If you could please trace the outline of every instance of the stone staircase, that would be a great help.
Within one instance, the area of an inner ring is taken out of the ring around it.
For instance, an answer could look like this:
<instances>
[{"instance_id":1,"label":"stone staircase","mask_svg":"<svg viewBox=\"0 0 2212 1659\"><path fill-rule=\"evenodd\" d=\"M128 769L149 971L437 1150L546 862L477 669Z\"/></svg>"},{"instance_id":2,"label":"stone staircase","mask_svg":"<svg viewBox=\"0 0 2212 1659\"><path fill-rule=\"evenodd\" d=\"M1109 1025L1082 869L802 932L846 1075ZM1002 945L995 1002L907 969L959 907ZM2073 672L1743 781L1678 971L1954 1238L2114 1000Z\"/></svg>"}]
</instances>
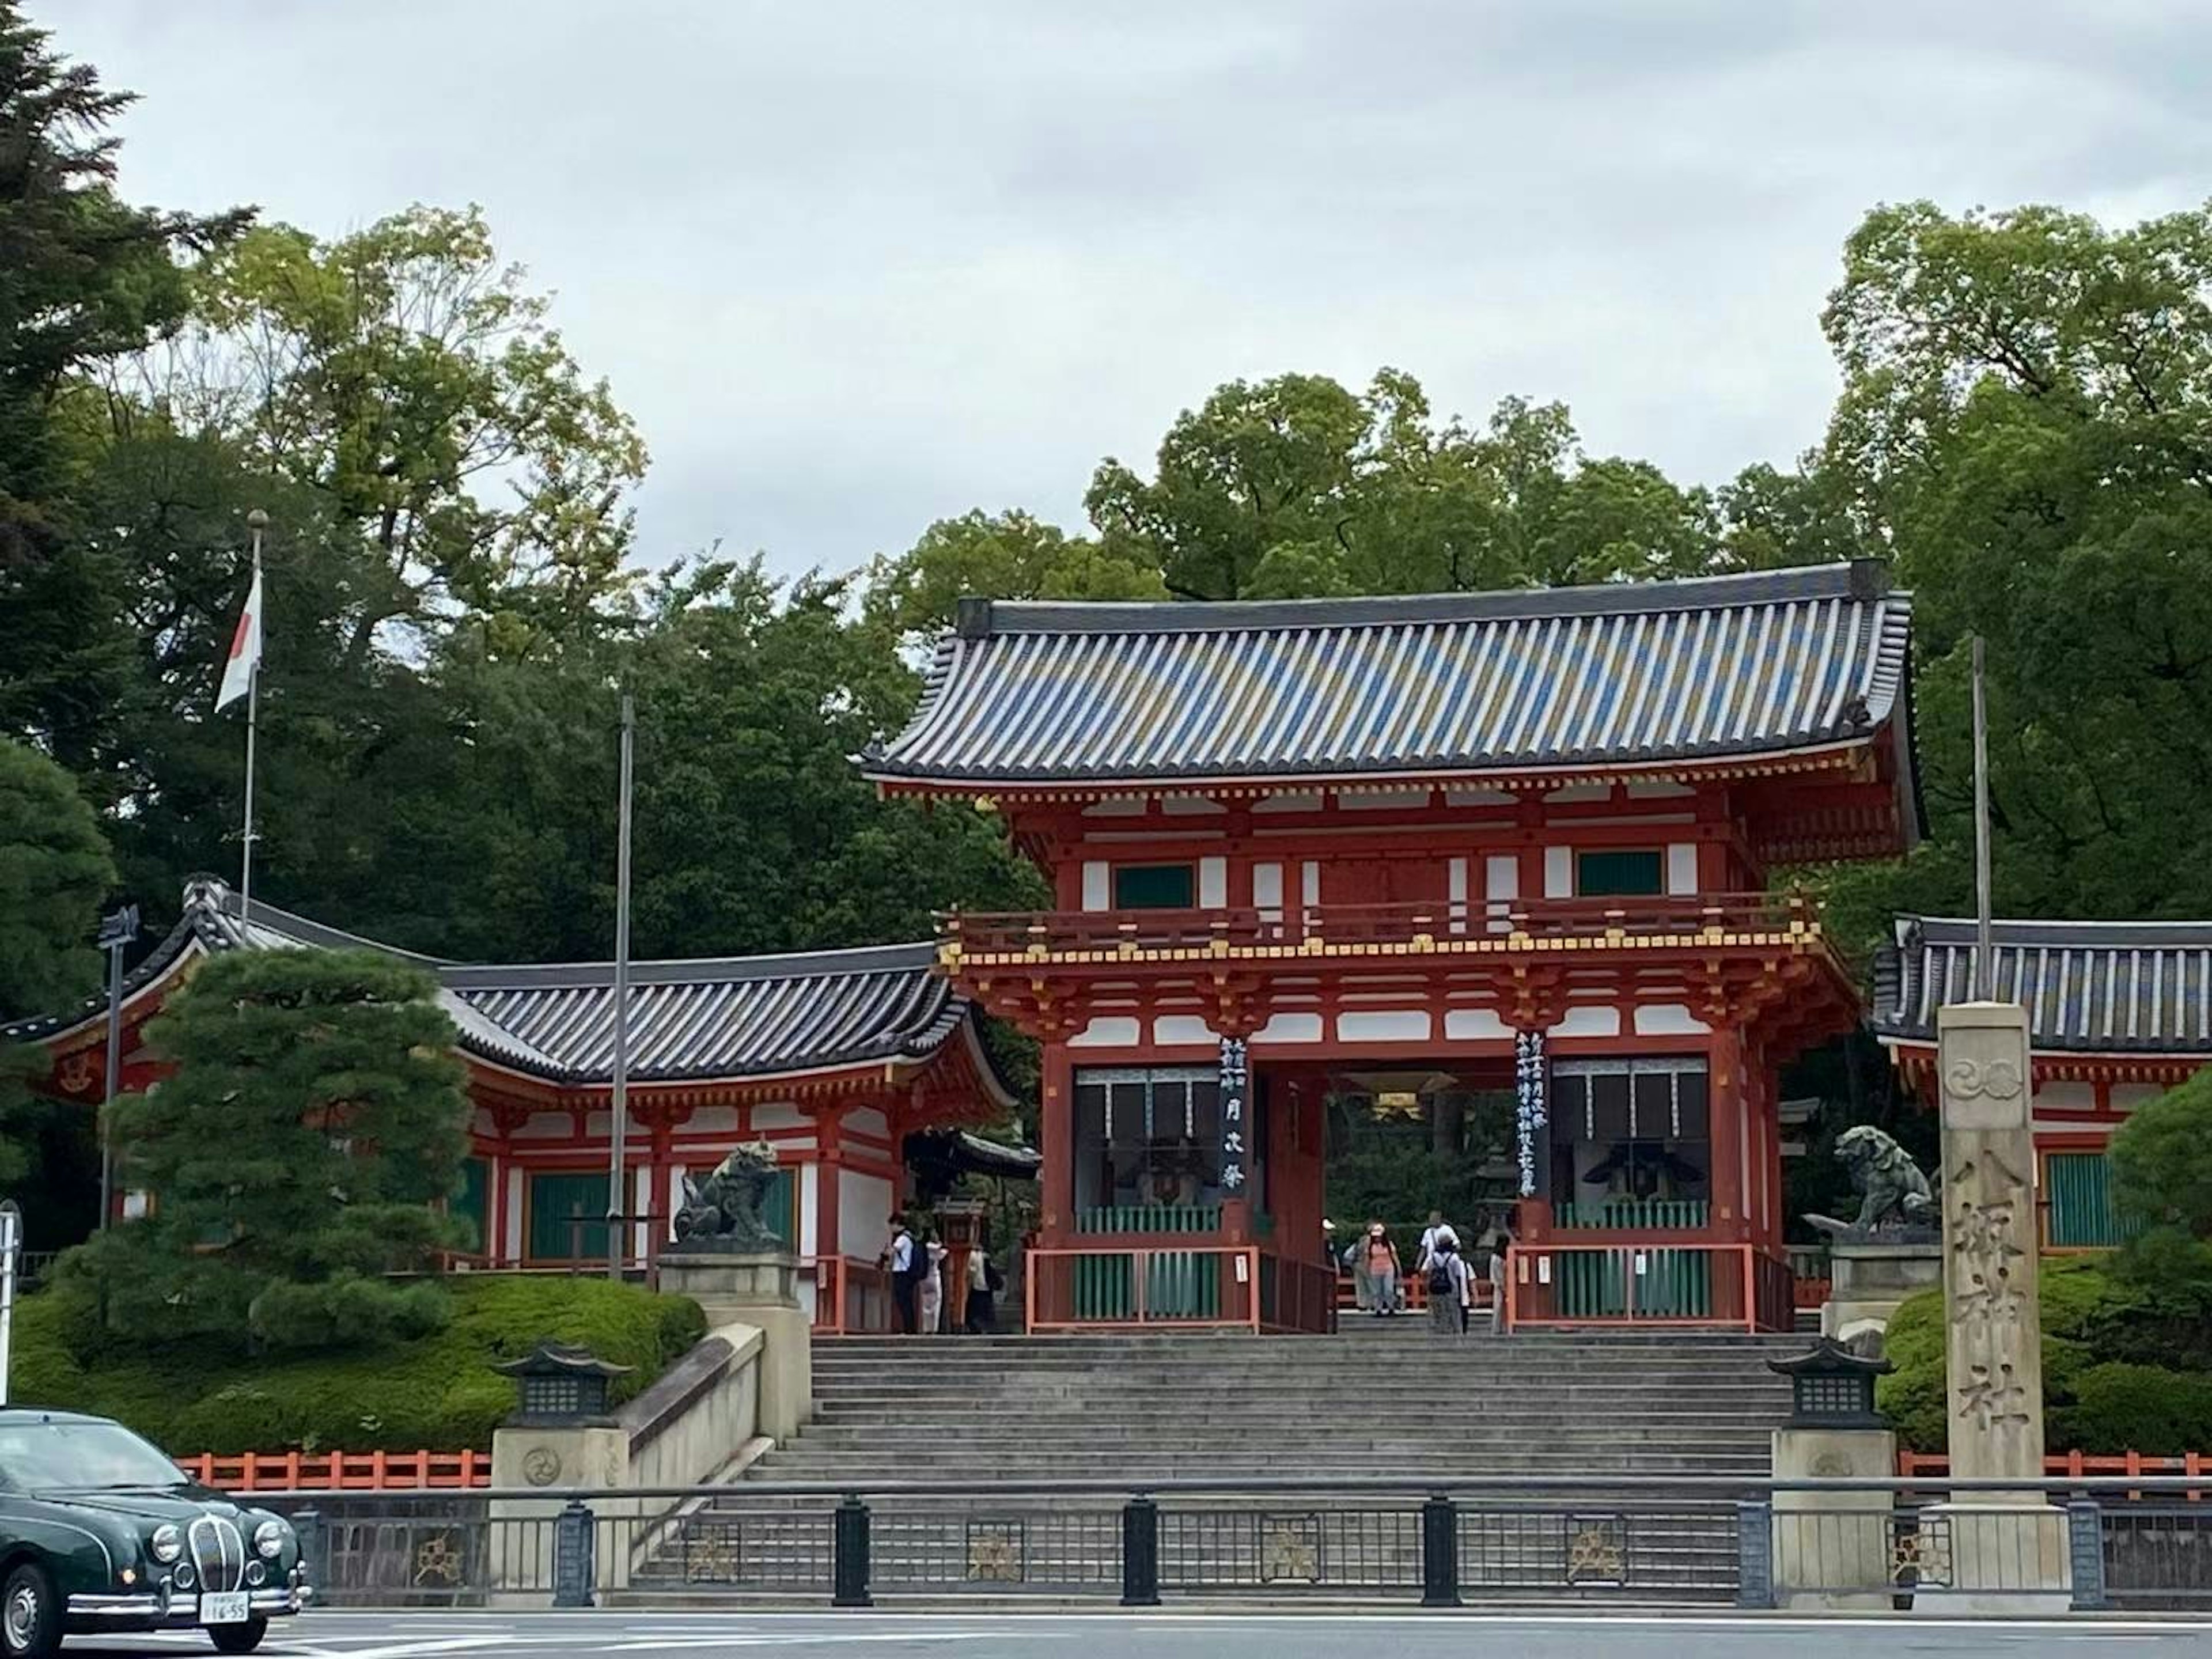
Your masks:
<instances>
[{"instance_id":1,"label":"stone staircase","mask_svg":"<svg viewBox=\"0 0 2212 1659\"><path fill-rule=\"evenodd\" d=\"M816 1421L642 1555L634 1583L648 1594L821 1595L830 1585L830 1503L747 1493L758 1482L929 1483L945 1496L872 1500L874 1583L878 1595L1036 1592L1073 1596L1108 1594L1120 1584L1120 1498L994 1496L1002 1482L1092 1479L1134 1488L1173 1478L1219 1481L1226 1496L1159 1500L1164 1592L1419 1594L1419 1499L1236 1493L1239 1481L1319 1476L1488 1483L1461 1504L1462 1580L1466 1593L1535 1601L1598 1596L1647 1602L1723 1599L1735 1587L1736 1517L1727 1497L1631 1491L1547 1496L1512 1483L1546 1476L1765 1476L1771 1431L1787 1415L1790 1389L1763 1361L1803 1350L1804 1339L1698 1334L1532 1334L1438 1341L1418 1317L1350 1321L1336 1338L1146 1334L1036 1338L840 1339L816 1345Z\"/></svg>"}]
</instances>

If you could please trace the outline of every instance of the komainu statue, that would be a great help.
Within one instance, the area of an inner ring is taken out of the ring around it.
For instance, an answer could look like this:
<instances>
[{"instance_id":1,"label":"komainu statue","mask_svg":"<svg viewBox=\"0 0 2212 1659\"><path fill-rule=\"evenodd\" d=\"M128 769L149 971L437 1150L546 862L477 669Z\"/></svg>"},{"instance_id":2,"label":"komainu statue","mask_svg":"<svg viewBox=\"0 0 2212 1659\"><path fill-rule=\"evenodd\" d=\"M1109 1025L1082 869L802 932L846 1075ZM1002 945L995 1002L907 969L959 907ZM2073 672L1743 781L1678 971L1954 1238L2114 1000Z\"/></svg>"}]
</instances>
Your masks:
<instances>
[{"instance_id":1,"label":"komainu statue","mask_svg":"<svg viewBox=\"0 0 2212 1659\"><path fill-rule=\"evenodd\" d=\"M1857 1126L1845 1131L1838 1139L1835 1157L1846 1166L1862 1200L1856 1221L1850 1223L1811 1214L1805 1218L1817 1229L1846 1241L1871 1239L1876 1237L1921 1238L1934 1237L1942 1222L1928 1178L1893 1138L1873 1126Z\"/></svg>"},{"instance_id":2,"label":"komainu statue","mask_svg":"<svg viewBox=\"0 0 2212 1659\"><path fill-rule=\"evenodd\" d=\"M763 1220L762 1206L778 1171L773 1148L763 1142L735 1148L702 1182L695 1182L687 1171L684 1178L682 1206L674 1218L673 1232L679 1249L694 1252L746 1253L777 1250L784 1245Z\"/></svg>"}]
</instances>

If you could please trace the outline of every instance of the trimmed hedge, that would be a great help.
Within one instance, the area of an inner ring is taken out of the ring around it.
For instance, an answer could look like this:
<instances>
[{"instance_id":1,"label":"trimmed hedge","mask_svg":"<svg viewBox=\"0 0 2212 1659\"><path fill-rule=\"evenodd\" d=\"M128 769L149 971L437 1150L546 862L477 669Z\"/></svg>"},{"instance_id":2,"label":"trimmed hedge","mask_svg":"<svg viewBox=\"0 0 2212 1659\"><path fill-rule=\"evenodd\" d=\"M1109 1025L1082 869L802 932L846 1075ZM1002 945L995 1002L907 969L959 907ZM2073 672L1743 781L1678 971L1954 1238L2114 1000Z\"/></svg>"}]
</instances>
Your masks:
<instances>
[{"instance_id":1,"label":"trimmed hedge","mask_svg":"<svg viewBox=\"0 0 2212 1659\"><path fill-rule=\"evenodd\" d=\"M248 1360L192 1344L128 1347L101 1330L94 1308L82 1292L57 1289L26 1298L15 1314L13 1379L15 1401L114 1417L179 1455L285 1450L451 1450L488 1448L494 1426L514 1407L514 1383L490 1370L491 1363L521 1357L544 1339L582 1344L599 1357L635 1368L615 1384L617 1401L639 1392L704 1335L705 1320L696 1303L592 1277L482 1276L446 1279L453 1316L446 1328L425 1338L339 1353Z\"/></svg>"},{"instance_id":2,"label":"trimmed hedge","mask_svg":"<svg viewBox=\"0 0 2212 1659\"><path fill-rule=\"evenodd\" d=\"M2045 1259L2041 1280L2046 1442L2051 1451L2167 1455L2212 1449L2212 1372L2195 1364L2204 1352L2204 1312L2197 1284L2186 1273L2145 1278L2140 1266L2130 1272L2118 1257ZM1930 1454L1947 1451L1944 1304L1940 1290L1913 1297L1901 1307L1887 1328L1886 1352L1898 1369L1880 1383L1879 1400L1905 1448Z\"/></svg>"}]
</instances>

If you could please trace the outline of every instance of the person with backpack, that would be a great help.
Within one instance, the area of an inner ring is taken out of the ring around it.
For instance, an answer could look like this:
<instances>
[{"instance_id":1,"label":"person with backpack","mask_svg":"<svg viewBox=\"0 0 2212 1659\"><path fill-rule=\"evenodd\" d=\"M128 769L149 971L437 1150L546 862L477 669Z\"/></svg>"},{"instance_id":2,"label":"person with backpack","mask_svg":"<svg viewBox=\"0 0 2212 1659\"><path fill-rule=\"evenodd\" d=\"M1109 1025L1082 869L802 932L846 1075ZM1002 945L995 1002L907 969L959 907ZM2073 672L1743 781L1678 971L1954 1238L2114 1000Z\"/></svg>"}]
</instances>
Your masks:
<instances>
[{"instance_id":1,"label":"person with backpack","mask_svg":"<svg viewBox=\"0 0 2212 1659\"><path fill-rule=\"evenodd\" d=\"M1394 1243L1389 1239L1383 1223L1370 1220L1364 1237L1358 1243L1359 1262L1368 1279L1371 1313L1380 1318L1396 1313L1397 1281L1402 1267Z\"/></svg>"},{"instance_id":2,"label":"person with backpack","mask_svg":"<svg viewBox=\"0 0 2212 1659\"><path fill-rule=\"evenodd\" d=\"M996 1327L996 1296L1006 1285L1004 1272L988 1257L986 1241L979 1240L969 1251L966 1266L967 1299L963 1330L969 1334L992 1334Z\"/></svg>"},{"instance_id":3,"label":"person with backpack","mask_svg":"<svg viewBox=\"0 0 2212 1659\"><path fill-rule=\"evenodd\" d=\"M1465 1333L1471 1280L1468 1266L1459 1249L1455 1236L1448 1233L1436 1240L1429 1255L1425 1285L1432 1331L1437 1334L1457 1337Z\"/></svg>"},{"instance_id":4,"label":"person with backpack","mask_svg":"<svg viewBox=\"0 0 2212 1659\"><path fill-rule=\"evenodd\" d=\"M925 1259L902 1213L890 1217L890 1237L884 1251L879 1255L878 1266L886 1271L890 1280L897 1328L902 1334L915 1334L920 1328L918 1299L921 1276L916 1267Z\"/></svg>"}]
</instances>

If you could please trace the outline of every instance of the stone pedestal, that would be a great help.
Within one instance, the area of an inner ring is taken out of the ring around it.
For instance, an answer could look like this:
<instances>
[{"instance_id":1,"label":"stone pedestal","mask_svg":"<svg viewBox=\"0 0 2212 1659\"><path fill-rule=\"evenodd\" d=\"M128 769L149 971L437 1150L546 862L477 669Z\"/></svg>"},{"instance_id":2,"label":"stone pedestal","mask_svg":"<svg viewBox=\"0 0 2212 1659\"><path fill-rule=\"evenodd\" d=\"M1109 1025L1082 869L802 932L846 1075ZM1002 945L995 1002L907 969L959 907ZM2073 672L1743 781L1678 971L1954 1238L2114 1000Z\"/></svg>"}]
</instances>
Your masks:
<instances>
[{"instance_id":1,"label":"stone pedestal","mask_svg":"<svg viewBox=\"0 0 2212 1659\"><path fill-rule=\"evenodd\" d=\"M1942 1103L1948 1445L1951 1475L1960 1480L2040 1480L2045 1474L2044 1401L2039 1317L2039 1252L2027 1012L2016 1004L1970 1003L1942 1007L1937 1019ZM2063 1516L2039 1490L1966 1493L1929 1515L1949 1531L1949 1595L1917 1597L1916 1606L1932 1612L2041 1613L2067 1605L2071 1583Z\"/></svg>"},{"instance_id":2,"label":"stone pedestal","mask_svg":"<svg viewBox=\"0 0 2212 1659\"><path fill-rule=\"evenodd\" d=\"M1913 1243L1832 1243L1830 1251L1832 1290L1821 1314L1821 1334L1848 1343L1866 1332L1881 1333L1900 1304L1911 1296L1936 1287L1943 1282L1943 1247L1939 1240Z\"/></svg>"},{"instance_id":3,"label":"stone pedestal","mask_svg":"<svg viewBox=\"0 0 2212 1659\"><path fill-rule=\"evenodd\" d=\"M1778 1606L1785 1609L1832 1611L1890 1611L1892 1593L1875 1588L1889 1584L1893 1561L1891 1512L1895 1496L1889 1490L1826 1492L1777 1489L1773 1500L1771 1561ZM1895 1434L1882 1429L1799 1426L1777 1429L1771 1439L1772 1474L1778 1482L1808 1480L1889 1480L1897 1469Z\"/></svg>"},{"instance_id":4,"label":"stone pedestal","mask_svg":"<svg viewBox=\"0 0 2212 1659\"><path fill-rule=\"evenodd\" d=\"M702 1305L709 1331L722 1333L726 1326L741 1326L758 1330L763 1338L758 1432L781 1443L789 1439L811 1416L811 1322L795 1297L796 1259L786 1252L727 1253L664 1254L657 1262L659 1287L664 1293L690 1297Z\"/></svg>"}]
</instances>

